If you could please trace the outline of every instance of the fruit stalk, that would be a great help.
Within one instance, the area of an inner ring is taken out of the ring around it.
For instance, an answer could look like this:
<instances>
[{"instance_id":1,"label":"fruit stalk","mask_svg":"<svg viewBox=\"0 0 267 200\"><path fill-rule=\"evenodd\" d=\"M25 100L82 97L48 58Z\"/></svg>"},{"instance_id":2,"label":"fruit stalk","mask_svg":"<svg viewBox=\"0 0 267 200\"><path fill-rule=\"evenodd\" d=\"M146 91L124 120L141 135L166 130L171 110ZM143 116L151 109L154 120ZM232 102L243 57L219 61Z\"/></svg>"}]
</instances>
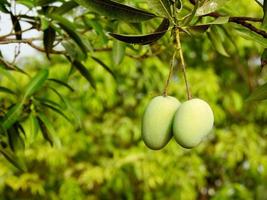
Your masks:
<instances>
[{"instance_id":1,"label":"fruit stalk","mask_svg":"<svg viewBox=\"0 0 267 200\"><path fill-rule=\"evenodd\" d=\"M164 88L163 95L165 97L167 96L167 92L170 81L173 71L175 63L176 54L176 50L173 54L172 61L171 63L169 72L167 80Z\"/></svg>"},{"instance_id":2,"label":"fruit stalk","mask_svg":"<svg viewBox=\"0 0 267 200\"><path fill-rule=\"evenodd\" d=\"M188 100L192 99L192 97L189 85L187 78L186 71L186 67L183 54L180 38L180 33L179 28L176 28L175 30L176 42L176 46L177 50L179 53L180 58L181 60L182 70L186 87L187 96Z\"/></svg>"}]
</instances>

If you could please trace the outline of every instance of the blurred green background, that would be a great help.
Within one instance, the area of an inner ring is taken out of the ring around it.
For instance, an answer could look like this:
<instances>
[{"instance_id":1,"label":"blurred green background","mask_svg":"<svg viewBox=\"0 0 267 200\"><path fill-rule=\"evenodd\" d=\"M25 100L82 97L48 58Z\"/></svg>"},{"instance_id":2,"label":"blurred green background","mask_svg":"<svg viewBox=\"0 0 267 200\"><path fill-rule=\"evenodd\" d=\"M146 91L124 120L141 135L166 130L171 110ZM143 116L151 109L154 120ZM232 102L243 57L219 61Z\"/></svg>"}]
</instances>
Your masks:
<instances>
[{"instance_id":1,"label":"blurred green background","mask_svg":"<svg viewBox=\"0 0 267 200\"><path fill-rule=\"evenodd\" d=\"M258 62L263 48L254 42L243 39L232 32L232 25L225 25L225 29L231 33L233 41L225 39L224 45L230 56L225 58L215 51L206 35L192 38L184 35L182 39L183 50L188 68L188 76L193 96L206 100L211 105L215 116L215 125L213 131L198 147L191 150L182 149L173 139L164 149L157 151L149 150L141 140L140 124L144 108L153 97L161 94L167 77L171 58L174 48L169 34L151 47L126 46L126 55L120 64L114 64L114 52L94 52L95 56L107 64L116 73L116 80L99 65L89 59L86 64L96 83L96 91L77 71L69 77L70 64L55 55L50 62L46 60L34 60L34 56L20 60L25 70L35 73L42 68L47 68L51 71L49 77L67 81L76 90L72 92L57 84L58 91L65 97L61 99L54 92L46 88L38 93L39 98L48 98L65 104L65 112L71 116L72 123L48 110L43 110L52 123L52 127L60 141L54 148L42 139L40 132L35 125L34 118L29 118L22 123L26 133L25 139L26 143L25 157L28 168L27 172L21 172L0 156L0 200L45 199L79 200L88 199L173 199L178 200L205 199L222 200L234 199L251 200L267 200L267 102L248 103L244 101L257 85L267 80L266 68L261 71ZM230 6L223 8L235 16L262 16L261 9L254 1L231 1ZM180 68L175 68L168 93L182 101L186 100L185 88ZM19 90L29 81L26 75L16 72L10 72L18 84L6 76L0 76L0 84ZM92 33L92 41L95 47L110 46L114 45L114 41L102 41L98 33ZM0 93L0 104L9 104L16 101L16 96ZM160 53L147 58L142 56L149 48L160 49ZM103 26L108 26L103 19ZM127 26L122 23L122 28Z\"/></svg>"}]
</instances>

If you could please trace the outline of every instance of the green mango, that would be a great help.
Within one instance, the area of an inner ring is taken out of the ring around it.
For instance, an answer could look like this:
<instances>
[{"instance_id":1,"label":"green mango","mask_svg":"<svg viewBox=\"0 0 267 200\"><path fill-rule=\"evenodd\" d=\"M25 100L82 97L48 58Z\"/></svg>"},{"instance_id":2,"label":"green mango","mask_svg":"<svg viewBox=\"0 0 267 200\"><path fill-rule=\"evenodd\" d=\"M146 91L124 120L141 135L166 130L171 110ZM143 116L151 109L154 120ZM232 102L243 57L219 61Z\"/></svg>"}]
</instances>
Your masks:
<instances>
[{"instance_id":1,"label":"green mango","mask_svg":"<svg viewBox=\"0 0 267 200\"><path fill-rule=\"evenodd\" d=\"M150 148L154 150L158 150L162 148L168 143L172 136L172 124L174 115L176 111L180 105L180 103L176 98L169 96L157 96L152 99L149 103L144 113L142 121L142 137L145 144Z\"/></svg>"},{"instance_id":2,"label":"green mango","mask_svg":"<svg viewBox=\"0 0 267 200\"><path fill-rule=\"evenodd\" d=\"M185 148L192 148L196 146L201 142L202 138L208 134L211 130L213 126L214 120L213 112L208 103L200 99L191 99L181 104L181 105L176 112L174 117L173 126L173 131L176 142Z\"/></svg>"}]
</instances>

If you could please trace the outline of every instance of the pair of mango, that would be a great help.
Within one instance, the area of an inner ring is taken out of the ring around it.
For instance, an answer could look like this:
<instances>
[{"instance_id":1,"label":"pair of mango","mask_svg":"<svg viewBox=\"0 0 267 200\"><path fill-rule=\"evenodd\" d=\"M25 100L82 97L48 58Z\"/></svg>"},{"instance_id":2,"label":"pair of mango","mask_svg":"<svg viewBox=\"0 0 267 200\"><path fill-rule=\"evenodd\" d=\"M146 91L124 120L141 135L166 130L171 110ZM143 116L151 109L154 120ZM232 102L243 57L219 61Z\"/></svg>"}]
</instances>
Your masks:
<instances>
[{"instance_id":1,"label":"pair of mango","mask_svg":"<svg viewBox=\"0 0 267 200\"><path fill-rule=\"evenodd\" d=\"M214 120L213 112L208 103L200 99L192 99L185 102L181 104L176 98L169 96L157 96L152 99L148 105L145 111L142 121L142 137L145 144L150 148L154 150L158 150L164 147L169 141L173 135L176 142L185 148L192 148L198 145L201 141L211 130L213 126Z\"/></svg>"}]
</instances>

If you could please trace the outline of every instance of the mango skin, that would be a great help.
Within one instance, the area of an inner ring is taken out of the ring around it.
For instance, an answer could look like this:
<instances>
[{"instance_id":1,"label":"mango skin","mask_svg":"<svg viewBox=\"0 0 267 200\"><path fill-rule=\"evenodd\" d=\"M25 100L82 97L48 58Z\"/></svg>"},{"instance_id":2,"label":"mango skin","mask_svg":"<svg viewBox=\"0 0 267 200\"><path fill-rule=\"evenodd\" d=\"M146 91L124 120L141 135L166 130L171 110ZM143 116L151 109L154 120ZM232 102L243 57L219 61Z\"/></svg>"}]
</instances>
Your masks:
<instances>
[{"instance_id":1,"label":"mango skin","mask_svg":"<svg viewBox=\"0 0 267 200\"><path fill-rule=\"evenodd\" d=\"M157 96L152 99L149 103L144 113L142 120L142 138L147 147L154 150L158 150L162 148L168 143L172 136L172 124L174 115L176 111L180 105L180 103L176 98L169 96L163 97L165 96Z\"/></svg>"},{"instance_id":2,"label":"mango skin","mask_svg":"<svg viewBox=\"0 0 267 200\"><path fill-rule=\"evenodd\" d=\"M185 102L181 104L181 105L176 112L173 123L173 128L174 138L178 144L185 148L192 148L196 146L201 142L202 138L208 134L211 130L213 126L214 121L214 117L213 112L208 103L200 99L192 99Z\"/></svg>"}]
</instances>

